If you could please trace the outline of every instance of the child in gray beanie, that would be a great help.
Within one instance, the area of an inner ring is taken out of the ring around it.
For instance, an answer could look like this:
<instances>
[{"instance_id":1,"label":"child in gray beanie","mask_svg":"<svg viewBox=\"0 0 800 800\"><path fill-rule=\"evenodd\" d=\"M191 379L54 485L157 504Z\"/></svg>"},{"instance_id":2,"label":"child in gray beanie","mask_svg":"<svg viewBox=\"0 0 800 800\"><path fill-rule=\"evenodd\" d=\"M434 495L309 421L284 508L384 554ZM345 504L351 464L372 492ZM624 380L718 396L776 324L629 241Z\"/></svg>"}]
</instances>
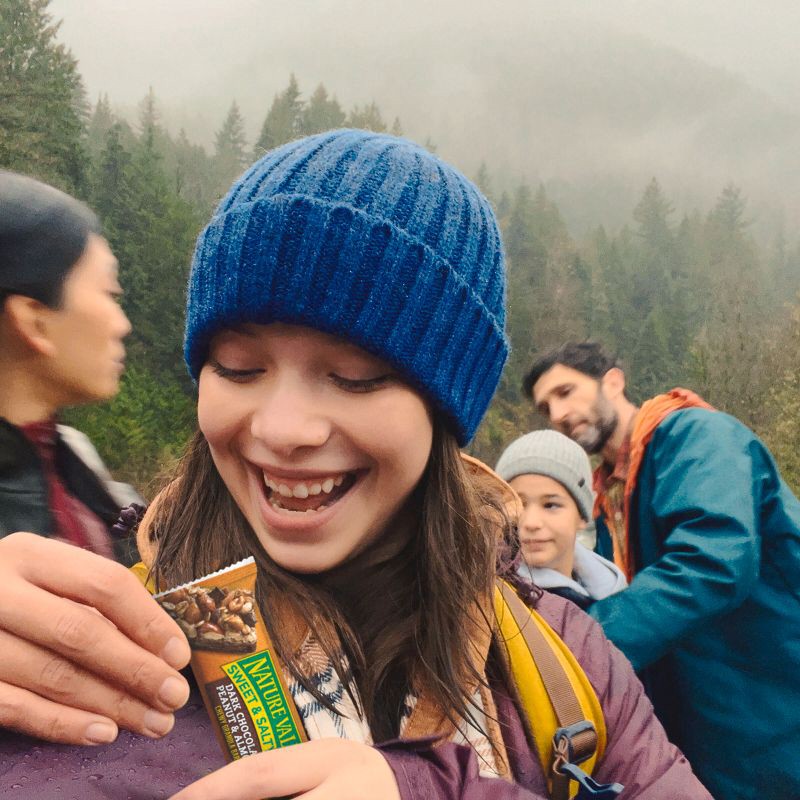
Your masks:
<instances>
[{"instance_id":1,"label":"child in gray beanie","mask_svg":"<svg viewBox=\"0 0 800 800\"><path fill-rule=\"evenodd\" d=\"M584 609L594 602L624 589L627 585L623 573L616 565L593 552L578 541L578 534L591 521L594 497L589 459L581 446L562 434L549 429L526 434L509 445L498 461L496 471L519 495L521 502L517 517L521 557L519 572L538 586L571 600Z\"/></svg>"}]
</instances>

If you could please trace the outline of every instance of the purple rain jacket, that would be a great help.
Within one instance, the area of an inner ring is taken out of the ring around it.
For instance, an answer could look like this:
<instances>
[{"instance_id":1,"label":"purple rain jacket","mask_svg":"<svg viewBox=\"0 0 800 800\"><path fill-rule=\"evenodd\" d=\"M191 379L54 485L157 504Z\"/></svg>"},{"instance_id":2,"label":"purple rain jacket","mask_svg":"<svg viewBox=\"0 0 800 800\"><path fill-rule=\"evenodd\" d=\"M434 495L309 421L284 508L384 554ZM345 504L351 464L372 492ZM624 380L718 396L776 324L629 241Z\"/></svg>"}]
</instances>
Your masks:
<instances>
[{"instance_id":1,"label":"purple rain jacket","mask_svg":"<svg viewBox=\"0 0 800 800\"><path fill-rule=\"evenodd\" d=\"M82 747L50 744L6 731L0 732L0 796L15 800L165 800L181 788L225 763L196 686L186 706L177 713L174 730L162 740L152 740L123 731L115 742L108 746ZM605 637L600 627L571 602L545 592L536 607L569 647L586 672L601 702L608 732L608 747L593 776L599 781L624 783L623 800L713 800L693 773L686 759L668 740L627 660ZM529 747L519 713L503 685L495 684L493 690L516 783L480 777L474 753L464 745L444 744L434 748L426 742L395 742L379 747L396 774L402 800L547 800L545 777L535 752Z\"/></svg>"}]
</instances>

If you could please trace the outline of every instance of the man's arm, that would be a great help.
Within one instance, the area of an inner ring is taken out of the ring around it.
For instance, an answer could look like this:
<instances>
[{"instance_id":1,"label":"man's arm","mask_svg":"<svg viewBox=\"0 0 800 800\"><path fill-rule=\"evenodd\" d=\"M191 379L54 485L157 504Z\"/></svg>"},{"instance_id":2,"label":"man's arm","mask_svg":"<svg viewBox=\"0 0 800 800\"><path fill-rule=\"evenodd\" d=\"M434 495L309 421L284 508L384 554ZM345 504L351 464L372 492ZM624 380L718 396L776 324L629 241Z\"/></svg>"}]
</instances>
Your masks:
<instances>
[{"instance_id":1,"label":"man's arm","mask_svg":"<svg viewBox=\"0 0 800 800\"><path fill-rule=\"evenodd\" d=\"M765 475L774 468L762 445L745 426L725 414L698 409L675 413L657 429L646 457L655 459L655 485L640 485L640 502L648 504L645 512L652 530L637 531L637 518L632 519L631 537L655 535L662 540L663 556L637 574L628 590L595 603L588 612L601 623L607 636L623 651L638 671L661 657L680 640L708 621L740 605L748 595L759 574L761 543L757 524Z\"/></svg>"}]
</instances>

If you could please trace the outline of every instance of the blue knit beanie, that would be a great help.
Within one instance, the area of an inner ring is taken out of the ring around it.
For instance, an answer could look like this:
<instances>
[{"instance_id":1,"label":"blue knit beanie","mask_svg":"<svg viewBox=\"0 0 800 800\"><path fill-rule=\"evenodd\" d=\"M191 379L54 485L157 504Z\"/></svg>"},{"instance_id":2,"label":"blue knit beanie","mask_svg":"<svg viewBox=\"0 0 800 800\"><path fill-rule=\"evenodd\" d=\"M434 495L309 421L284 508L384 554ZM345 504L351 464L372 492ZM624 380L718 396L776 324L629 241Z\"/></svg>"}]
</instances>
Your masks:
<instances>
[{"instance_id":1,"label":"blue knit beanie","mask_svg":"<svg viewBox=\"0 0 800 800\"><path fill-rule=\"evenodd\" d=\"M442 412L462 446L471 439L495 391L509 349L504 330L505 308L504 256L495 217L485 197L456 170L407 140L363 131L338 130L298 140L267 153L235 183L198 239L189 284L184 358L195 380L206 359L210 338L221 329L243 323L285 322L308 326L341 337L390 362Z\"/></svg>"}]
</instances>

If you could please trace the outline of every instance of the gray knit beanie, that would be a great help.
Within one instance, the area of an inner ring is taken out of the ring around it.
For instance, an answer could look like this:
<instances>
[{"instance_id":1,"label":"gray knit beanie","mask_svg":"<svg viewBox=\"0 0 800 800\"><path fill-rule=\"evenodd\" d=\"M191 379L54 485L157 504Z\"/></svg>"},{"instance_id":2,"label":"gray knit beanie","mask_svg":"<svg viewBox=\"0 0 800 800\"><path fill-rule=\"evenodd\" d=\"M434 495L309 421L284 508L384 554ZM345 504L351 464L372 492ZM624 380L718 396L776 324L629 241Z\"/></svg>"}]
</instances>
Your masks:
<instances>
[{"instance_id":1,"label":"gray knit beanie","mask_svg":"<svg viewBox=\"0 0 800 800\"><path fill-rule=\"evenodd\" d=\"M557 481L568 491L575 501L582 518L588 522L592 520L593 514L594 493L592 489L592 475L590 463L586 453L578 444L559 432L548 430L542 430L529 433L519 438L509 445L498 460L495 470L504 480L509 481L518 476L528 474L544 475Z\"/></svg>"}]
</instances>

